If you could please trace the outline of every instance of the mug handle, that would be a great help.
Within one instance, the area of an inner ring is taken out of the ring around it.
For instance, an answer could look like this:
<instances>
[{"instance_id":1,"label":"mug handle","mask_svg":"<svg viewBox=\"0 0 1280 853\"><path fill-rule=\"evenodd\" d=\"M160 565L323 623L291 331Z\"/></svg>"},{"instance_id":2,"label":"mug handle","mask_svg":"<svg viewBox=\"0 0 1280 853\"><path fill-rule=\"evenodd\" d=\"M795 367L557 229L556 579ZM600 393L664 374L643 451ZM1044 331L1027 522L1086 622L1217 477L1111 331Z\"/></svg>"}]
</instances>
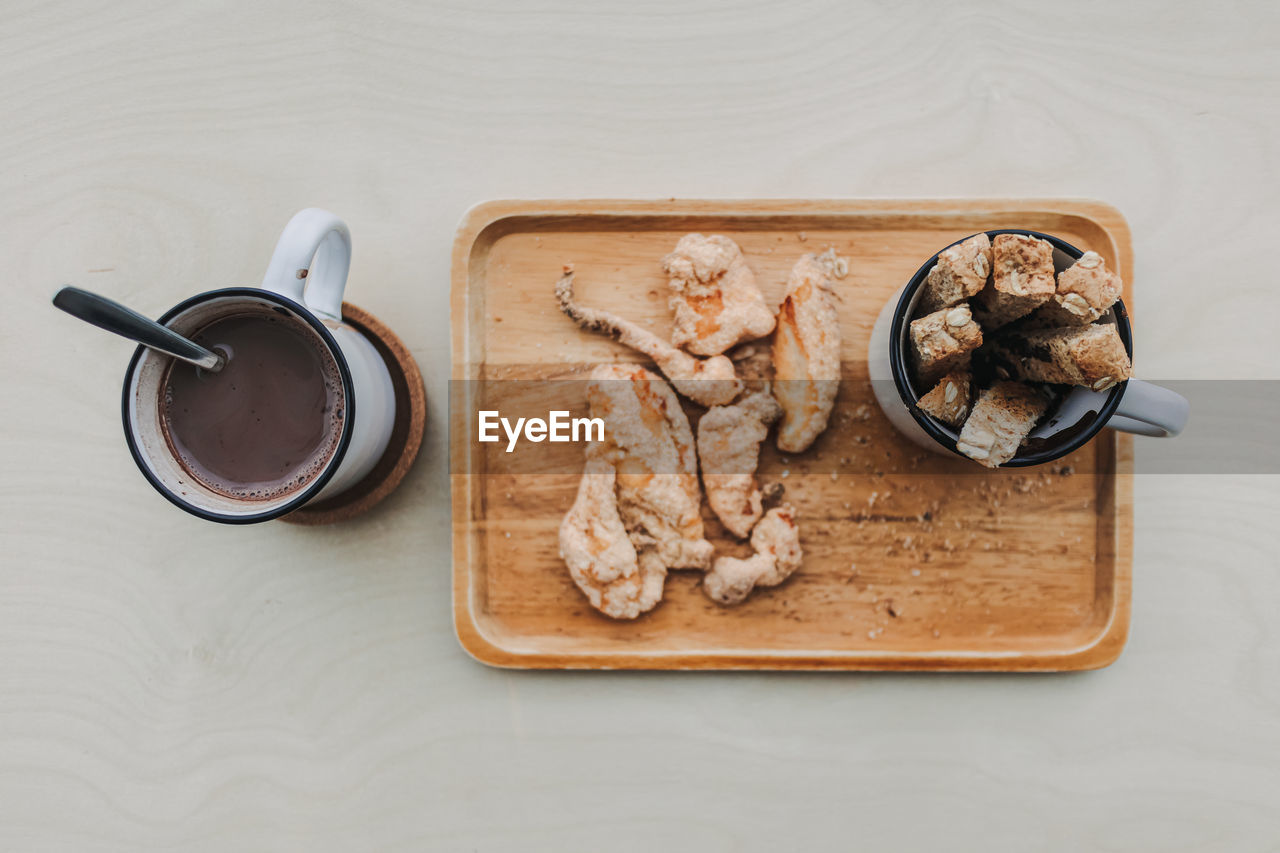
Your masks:
<instances>
[{"instance_id":1,"label":"mug handle","mask_svg":"<svg viewBox=\"0 0 1280 853\"><path fill-rule=\"evenodd\" d=\"M301 303L322 319L340 322L343 297L351 260L351 240L347 225L333 213L317 208L307 208L295 214L287 224L278 241L261 285L263 289L282 295Z\"/></svg>"},{"instance_id":2,"label":"mug handle","mask_svg":"<svg viewBox=\"0 0 1280 853\"><path fill-rule=\"evenodd\" d=\"M1189 403L1182 395L1161 386L1140 380L1130 379L1115 413L1108 422L1107 426L1124 432L1154 437L1173 437L1182 431L1187 422L1189 414Z\"/></svg>"}]
</instances>

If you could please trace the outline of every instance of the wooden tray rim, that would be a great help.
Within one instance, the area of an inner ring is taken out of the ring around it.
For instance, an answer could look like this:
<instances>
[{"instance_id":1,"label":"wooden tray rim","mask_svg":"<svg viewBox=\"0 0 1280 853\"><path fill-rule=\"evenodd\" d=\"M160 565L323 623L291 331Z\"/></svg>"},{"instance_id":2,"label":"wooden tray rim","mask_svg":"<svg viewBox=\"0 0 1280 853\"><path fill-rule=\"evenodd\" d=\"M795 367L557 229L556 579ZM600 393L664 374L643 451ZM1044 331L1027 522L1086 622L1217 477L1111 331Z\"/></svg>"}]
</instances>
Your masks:
<instances>
[{"instance_id":1,"label":"wooden tray rim","mask_svg":"<svg viewBox=\"0 0 1280 853\"><path fill-rule=\"evenodd\" d=\"M803 650L660 651L629 654L587 651L566 653L516 651L488 636L475 617L469 510L472 500L472 475L451 472L452 548L452 610L455 633L463 649L478 662L499 668L516 669L705 671L716 670L1044 672L1100 669L1116 661L1127 641L1131 614L1133 534L1132 436L1117 434L1115 466L1115 559L1112 606L1104 625L1088 643L1056 651L991 650L987 651ZM473 248L487 229L513 217L597 217L601 216L754 218L768 216L961 216L1011 212L1075 216L1089 222L1111 240L1111 254L1118 259L1125 285L1126 307L1133 313L1131 230L1120 211L1106 202L1081 198L1010 198L866 199L506 199L481 202L465 212L456 231L451 260L450 322L452 379L466 379L470 329L466 321L471 282L469 266ZM456 463L455 444L450 440L450 452Z\"/></svg>"}]
</instances>

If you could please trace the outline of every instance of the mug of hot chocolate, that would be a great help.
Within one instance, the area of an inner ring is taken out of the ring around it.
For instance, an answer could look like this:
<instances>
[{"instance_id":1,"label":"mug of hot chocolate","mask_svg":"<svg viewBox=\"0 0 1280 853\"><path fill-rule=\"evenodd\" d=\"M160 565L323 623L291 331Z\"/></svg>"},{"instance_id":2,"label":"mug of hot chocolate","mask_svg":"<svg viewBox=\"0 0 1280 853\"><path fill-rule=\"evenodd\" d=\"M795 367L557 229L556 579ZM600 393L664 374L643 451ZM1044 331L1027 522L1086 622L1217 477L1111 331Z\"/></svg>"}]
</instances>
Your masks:
<instances>
[{"instance_id":1,"label":"mug of hot chocolate","mask_svg":"<svg viewBox=\"0 0 1280 853\"><path fill-rule=\"evenodd\" d=\"M122 407L127 443L142 473L166 499L196 516L223 523L256 523L280 517L311 501L334 497L366 476L387 447L395 417L395 395L387 366L370 341L342 320L342 304L352 245L347 225L328 211L307 208L293 217L282 233L260 287L225 288L195 295L166 312L158 322L222 358L221 369L207 370L145 346L136 349L124 380Z\"/></svg>"},{"instance_id":2,"label":"mug of hot chocolate","mask_svg":"<svg viewBox=\"0 0 1280 853\"><path fill-rule=\"evenodd\" d=\"M868 368L877 402L895 427L914 442L934 451L959 454L989 468L1030 466L1058 459L1086 443L1104 427L1146 436L1171 437L1182 431L1190 414L1187 399L1168 389L1132 377L1132 338L1128 313L1122 300L1123 281L1100 254L1080 250L1056 236L1020 229L1002 229L979 233L952 244L928 259L881 310L870 337Z\"/></svg>"}]
</instances>

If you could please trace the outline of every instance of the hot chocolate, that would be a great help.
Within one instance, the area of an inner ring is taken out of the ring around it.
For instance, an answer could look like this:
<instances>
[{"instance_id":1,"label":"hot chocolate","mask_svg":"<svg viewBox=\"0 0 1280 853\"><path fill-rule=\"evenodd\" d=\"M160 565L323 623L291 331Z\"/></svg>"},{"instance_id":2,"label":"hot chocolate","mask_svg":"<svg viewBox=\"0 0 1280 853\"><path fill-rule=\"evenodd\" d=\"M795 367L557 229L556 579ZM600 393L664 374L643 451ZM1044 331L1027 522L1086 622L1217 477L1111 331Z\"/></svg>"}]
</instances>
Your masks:
<instances>
[{"instance_id":1,"label":"hot chocolate","mask_svg":"<svg viewBox=\"0 0 1280 853\"><path fill-rule=\"evenodd\" d=\"M287 314L266 310L252 310L216 319L191 336L195 342L221 353L228 361L220 372L212 373L175 360L162 382L161 421L166 440L185 470L203 485L225 496L246 500L269 500L302 489L321 473L337 448L344 421L343 386L336 362L316 331Z\"/></svg>"}]
</instances>

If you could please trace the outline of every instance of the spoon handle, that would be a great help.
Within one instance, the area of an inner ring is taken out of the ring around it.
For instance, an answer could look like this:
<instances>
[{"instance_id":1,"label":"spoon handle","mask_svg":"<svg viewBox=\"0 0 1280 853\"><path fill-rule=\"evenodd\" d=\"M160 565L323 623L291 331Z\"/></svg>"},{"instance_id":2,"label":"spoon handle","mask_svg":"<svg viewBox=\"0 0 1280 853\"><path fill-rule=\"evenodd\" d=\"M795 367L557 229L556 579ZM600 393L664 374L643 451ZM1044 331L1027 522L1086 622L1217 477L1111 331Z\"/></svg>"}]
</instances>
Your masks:
<instances>
[{"instance_id":1,"label":"spoon handle","mask_svg":"<svg viewBox=\"0 0 1280 853\"><path fill-rule=\"evenodd\" d=\"M225 363L223 357L195 343L166 327L118 303L99 295L74 287L64 287L53 297L53 304L62 310L93 325L209 370L219 371Z\"/></svg>"}]
</instances>

